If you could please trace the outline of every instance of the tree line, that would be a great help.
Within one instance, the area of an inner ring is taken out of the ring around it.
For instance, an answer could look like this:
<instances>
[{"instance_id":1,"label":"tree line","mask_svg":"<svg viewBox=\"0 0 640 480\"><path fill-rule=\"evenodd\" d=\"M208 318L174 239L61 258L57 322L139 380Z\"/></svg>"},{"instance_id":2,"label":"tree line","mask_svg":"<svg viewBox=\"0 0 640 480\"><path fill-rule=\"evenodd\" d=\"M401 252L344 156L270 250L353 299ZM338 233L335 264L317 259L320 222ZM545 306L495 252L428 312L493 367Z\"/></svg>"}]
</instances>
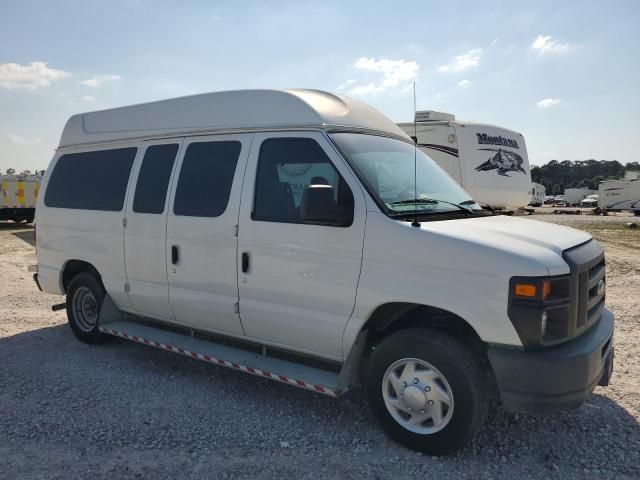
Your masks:
<instances>
[{"instance_id":1,"label":"tree line","mask_svg":"<svg viewBox=\"0 0 640 480\"><path fill-rule=\"evenodd\" d=\"M582 161L572 161L566 160L562 161L552 160L543 166L531 166L532 181L544 185L547 195L558 195L563 194L565 188L586 188L597 190L600 182L604 180L623 178L626 170L640 170L640 162L631 162L624 165L615 160L610 161L604 160L600 161L591 159Z\"/></svg>"}]
</instances>

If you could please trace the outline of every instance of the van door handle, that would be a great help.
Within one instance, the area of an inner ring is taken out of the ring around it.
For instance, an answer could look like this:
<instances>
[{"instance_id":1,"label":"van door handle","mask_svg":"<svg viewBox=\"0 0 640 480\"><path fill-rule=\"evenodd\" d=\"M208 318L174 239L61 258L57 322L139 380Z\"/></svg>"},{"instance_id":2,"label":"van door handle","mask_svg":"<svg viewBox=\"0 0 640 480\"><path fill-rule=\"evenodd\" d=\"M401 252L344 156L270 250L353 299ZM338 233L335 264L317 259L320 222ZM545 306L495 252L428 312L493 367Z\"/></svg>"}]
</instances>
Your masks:
<instances>
[{"instance_id":1,"label":"van door handle","mask_svg":"<svg viewBox=\"0 0 640 480\"><path fill-rule=\"evenodd\" d=\"M171 258L172 264L176 265L178 263L179 259L179 257L178 246L174 245L171 248Z\"/></svg>"},{"instance_id":2,"label":"van door handle","mask_svg":"<svg viewBox=\"0 0 640 480\"><path fill-rule=\"evenodd\" d=\"M250 264L249 259L249 253L247 252L243 252L241 261L242 265L242 272L244 273L248 273Z\"/></svg>"}]
</instances>

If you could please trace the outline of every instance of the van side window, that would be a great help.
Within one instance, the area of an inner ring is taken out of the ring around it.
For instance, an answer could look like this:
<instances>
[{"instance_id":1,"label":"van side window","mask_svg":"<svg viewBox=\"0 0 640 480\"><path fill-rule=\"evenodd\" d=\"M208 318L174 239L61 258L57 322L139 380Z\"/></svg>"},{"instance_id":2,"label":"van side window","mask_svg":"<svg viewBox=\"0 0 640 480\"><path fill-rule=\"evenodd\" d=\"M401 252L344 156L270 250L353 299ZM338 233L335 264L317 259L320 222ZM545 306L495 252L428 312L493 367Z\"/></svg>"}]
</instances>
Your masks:
<instances>
[{"instance_id":1,"label":"van side window","mask_svg":"<svg viewBox=\"0 0 640 480\"><path fill-rule=\"evenodd\" d=\"M171 174L178 149L178 144L165 144L161 145L153 145L147 148L143 160L138 176L133 206L133 211L137 213L162 214L164 211L166 196Z\"/></svg>"},{"instance_id":2,"label":"van side window","mask_svg":"<svg viewBox=\"0 0 640 480\"><path fill-rule=\"evenodd\" d=\"M237 141L214 141L212 142L196 142L189 145L185 154L178 181L174 206L174 214L183 216L214 217L220 216L226 210L237 163L241 149L241 143Z\"/></svg>"},{"instance_id":3,"label":"van side window","mask_svg":"<svg viewBox=\"0 0 640 480\"><path fill-rule=\"evenodd\" d=\"M353 194L318 143L311 138L275 138L266 140L261 145L258 162L252 219L260 221L313 224L336 226L348 226L352 224L354 204Z\"/></svg>"},{"instance_id":4,"label":"van side window","mask_svg":"<svg viewBox=\"0 0 640 480\"><path fill-rule=\"evenodd\" d=\"M46 206L51 207L90 210L113 211L122 211L129 177L137 148L131 147L69 154L62 155L57 161L48 183L44 202Z\"/></svg>"}]
</instances>

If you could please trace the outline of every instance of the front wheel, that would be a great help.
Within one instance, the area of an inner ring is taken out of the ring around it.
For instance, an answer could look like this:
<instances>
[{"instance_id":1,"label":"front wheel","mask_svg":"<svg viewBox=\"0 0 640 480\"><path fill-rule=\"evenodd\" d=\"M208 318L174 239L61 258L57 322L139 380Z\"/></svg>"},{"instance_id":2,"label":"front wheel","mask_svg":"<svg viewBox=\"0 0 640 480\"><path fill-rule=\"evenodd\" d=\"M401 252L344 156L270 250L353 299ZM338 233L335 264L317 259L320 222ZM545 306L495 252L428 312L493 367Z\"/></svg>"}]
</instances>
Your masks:
<instances>
[{"instance_id":1,"label":"front wheel","mask_svg":"<svg viewBox=\"0 0 640 480\"><path fill-rule=\"evenodd\" d=\"M480 365L478 358L465 346L454 338L439 331L425 328L404 330L385 338L371 354L366 386L369 402L376 417L389 436L406 447L432 455L442 455L453 452L463 447L479 429L486 417L488 406L488 390L485 371Z\"/></svg>"}]
</instances>

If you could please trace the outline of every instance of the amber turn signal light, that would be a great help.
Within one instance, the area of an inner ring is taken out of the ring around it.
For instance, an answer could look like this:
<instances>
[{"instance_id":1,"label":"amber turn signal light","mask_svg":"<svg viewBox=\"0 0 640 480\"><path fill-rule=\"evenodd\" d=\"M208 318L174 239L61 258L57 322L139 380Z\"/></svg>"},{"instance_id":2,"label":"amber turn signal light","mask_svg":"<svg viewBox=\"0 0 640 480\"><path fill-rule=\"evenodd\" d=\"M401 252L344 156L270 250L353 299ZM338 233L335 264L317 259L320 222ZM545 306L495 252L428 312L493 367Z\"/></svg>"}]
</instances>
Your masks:
<instances>
[{"instance_id":1,"label":"amber turn signal light","mask_svg":"<svg viewBox=\"0 0 640 480\"><path fill-rule=\"evenodd\" d=\"M520 284L515 284L514 288L514 292L516 296L521 297L525 297L532 298L536 296L537 290L536 286L531 284L524 284L518 283Z\"/></svg>"},{"instance_id":2,"label":"amber turn signal light","mask_svg":"<svg viewBox=\"0 0 640 480\"><path fill-rule=\"evenodd\" d=\"M551 293L551 282L548 280L547 280L543 282L543 299L546 299Z\"/></svg>"}]
</instances>

